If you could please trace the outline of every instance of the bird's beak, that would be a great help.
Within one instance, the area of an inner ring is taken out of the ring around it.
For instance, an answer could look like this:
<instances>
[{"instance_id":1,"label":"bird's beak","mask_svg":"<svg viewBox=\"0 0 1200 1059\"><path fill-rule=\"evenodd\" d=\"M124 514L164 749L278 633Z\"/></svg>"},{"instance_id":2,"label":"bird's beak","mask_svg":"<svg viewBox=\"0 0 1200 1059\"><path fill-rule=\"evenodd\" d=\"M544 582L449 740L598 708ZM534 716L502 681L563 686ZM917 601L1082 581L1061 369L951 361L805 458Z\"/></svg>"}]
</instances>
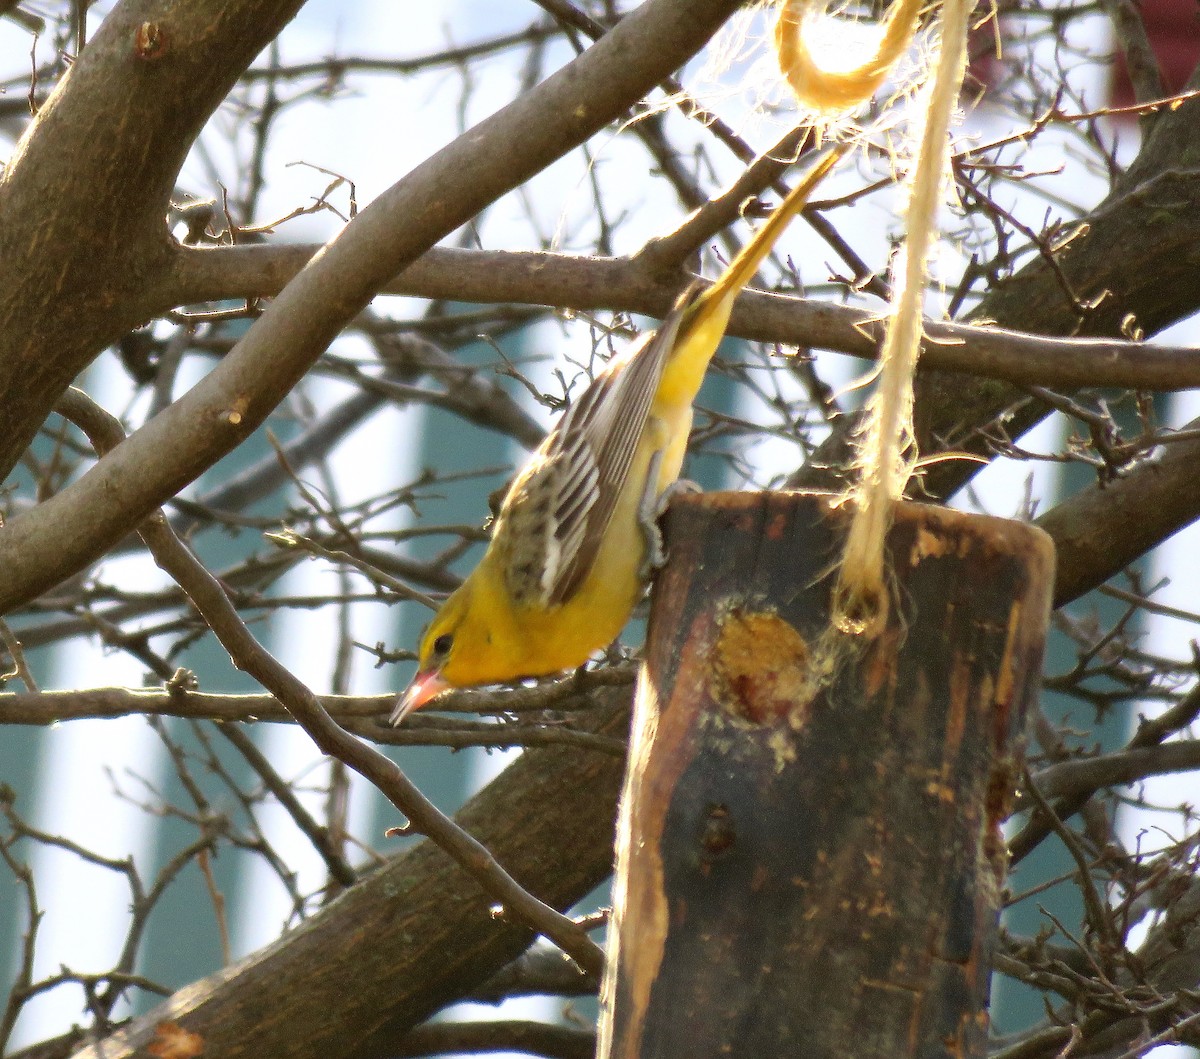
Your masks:
<instances>
[{"instance_id":1,"label":"bird's beak","mask_svg":"<svg viewBox=\"0 0 1200 1059\"><path fill-rule=\"evenodd\" d=\"M389 718L389 723L393 726L398 726L408 714L422 707L441 692L452 686L442 678L440 669L431 669L417 674L398 701Z\"/></svg>"}]
</instances>

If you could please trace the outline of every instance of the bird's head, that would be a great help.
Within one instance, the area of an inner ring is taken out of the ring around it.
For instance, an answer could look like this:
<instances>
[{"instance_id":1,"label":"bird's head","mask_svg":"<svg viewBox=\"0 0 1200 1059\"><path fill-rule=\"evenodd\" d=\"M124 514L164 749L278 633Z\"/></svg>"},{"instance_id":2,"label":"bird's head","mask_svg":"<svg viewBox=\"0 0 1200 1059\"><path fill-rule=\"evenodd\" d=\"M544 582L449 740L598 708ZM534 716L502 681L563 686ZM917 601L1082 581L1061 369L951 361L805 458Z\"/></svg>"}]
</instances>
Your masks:
<instances>
[{"instance_id":1,"label":"bird's head","mask_svg":"<svg viewBox=\"0 0 1200 1059\"><path fill-rule=\"evenodd\" d=\"M487 655L490 636L487 628L481 626L478 615L471 605L472 587L469 579L444 602L422 637L418 651L418 669L410 684L398 701L390 719L391 725L397 725L410 713L424 706L443 690L480 683L473 670Z\"/></svg>"}]
</instances>

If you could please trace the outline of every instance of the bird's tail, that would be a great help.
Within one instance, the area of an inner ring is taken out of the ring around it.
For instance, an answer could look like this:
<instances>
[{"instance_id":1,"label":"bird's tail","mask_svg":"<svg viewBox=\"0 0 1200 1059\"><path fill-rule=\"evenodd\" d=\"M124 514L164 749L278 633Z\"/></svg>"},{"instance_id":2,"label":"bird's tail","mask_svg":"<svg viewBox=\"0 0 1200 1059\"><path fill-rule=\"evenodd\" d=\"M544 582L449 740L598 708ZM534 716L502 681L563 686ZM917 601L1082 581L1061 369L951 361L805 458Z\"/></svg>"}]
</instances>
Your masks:
<instances>
[{"instance_id":1,"label":"bird's tail","mask_svg":"<svg viewBox=\"0 0 1200 1059\"><path fill-rule=\"evenodd\" d=\"M792 217L804 207L815 188L848 149L844 144L831 149L787 196L713 284L697 294L686 294L678 305L677 334L659 384L657 400L661 403L683 402L690 405L699 391L710 361L724 335L736 296L753 276Z\"/></svg>"},{"instance_id":2,"label":"bird's tail","mask_svg":"<svg viewBox=\"0 0 1200 1059\"><path fill-rule=\"evenodd\" d=\"M848 145L840 144L830 149L772 213L764 224L741 250L720 277L700 297L697 308L705 302L714 304L733 299L755 274L779 237L795 215L806 205L816 187L848 150Z\"/></svg>"}]
</instances>

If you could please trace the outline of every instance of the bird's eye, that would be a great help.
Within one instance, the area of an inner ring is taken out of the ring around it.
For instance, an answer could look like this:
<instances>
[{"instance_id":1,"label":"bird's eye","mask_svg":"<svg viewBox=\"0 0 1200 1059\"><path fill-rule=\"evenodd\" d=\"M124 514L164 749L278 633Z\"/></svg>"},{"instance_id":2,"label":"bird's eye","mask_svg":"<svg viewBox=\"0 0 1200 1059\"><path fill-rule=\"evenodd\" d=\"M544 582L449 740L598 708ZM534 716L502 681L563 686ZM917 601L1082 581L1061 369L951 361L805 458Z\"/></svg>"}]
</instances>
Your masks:
<instances>
[{"instance_id":1,"label":"bird's eye","mask_svg":"<svg viewBox=\"0 0 1200 1059\"><path fill-rule=\"evenodd\" d=\"M438 636L433 642L432 649L434 655L441 656L448 655L453 645L453 635L446 633Z\"/></svg>"}]
</instances>

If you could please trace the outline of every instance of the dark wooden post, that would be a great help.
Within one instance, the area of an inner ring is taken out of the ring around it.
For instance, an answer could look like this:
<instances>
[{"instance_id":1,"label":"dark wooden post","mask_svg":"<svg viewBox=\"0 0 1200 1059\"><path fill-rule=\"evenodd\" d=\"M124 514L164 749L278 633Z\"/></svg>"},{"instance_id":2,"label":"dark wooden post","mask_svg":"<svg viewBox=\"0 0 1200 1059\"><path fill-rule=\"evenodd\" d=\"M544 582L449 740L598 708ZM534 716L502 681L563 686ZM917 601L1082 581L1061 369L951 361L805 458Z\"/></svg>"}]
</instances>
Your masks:
<instances>
[{"instance_id":1,"label":"dark wooden post","mask_svg":"<svg viewBox=\"0 0 1200 1059\"><path fill-rule=\"evenodd\" d=\"M616 922L601 1025L600 1059L777 1059L887 1059L984 1056L990 957L1006 863L1000 827L1017 781L1026 711L1037 693L1053 575L1053 547L1047 535L1028 525L915 504L900 504L888 540L892 590L887 626L814 686L811 663L828 618L833 566L849 519L827 495L737 492L682 498L672 504L666 528L671 560L655 586L618 839Z\"/></svg>"}]
</instances>

